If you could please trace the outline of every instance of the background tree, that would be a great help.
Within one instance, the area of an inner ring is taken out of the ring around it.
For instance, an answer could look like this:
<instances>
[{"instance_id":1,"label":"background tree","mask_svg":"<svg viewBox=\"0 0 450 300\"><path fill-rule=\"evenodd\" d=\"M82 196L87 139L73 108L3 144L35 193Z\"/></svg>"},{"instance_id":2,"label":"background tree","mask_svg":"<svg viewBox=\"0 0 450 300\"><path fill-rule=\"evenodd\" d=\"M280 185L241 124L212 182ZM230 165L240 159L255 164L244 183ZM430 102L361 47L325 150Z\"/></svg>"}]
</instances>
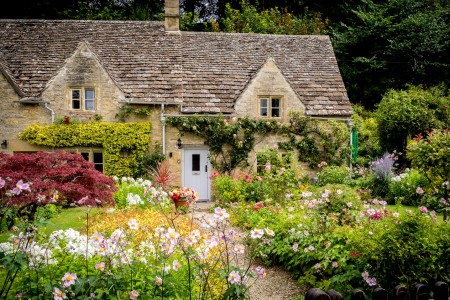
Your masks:
<instances>
[{"instance_id":1,"label":"background tree","mask_svg":"<svg viewBox=\"0 0 450 300\"><path fill-rule=\"evenodd\" d=\"M383 94L389 89L402 89L407 84L436 85L450 80L450 30L450 2L446 0L398 0L382 1L378 4L371 0L366 0L353 11L355 17L348 20L341 19L342 24L333 24L333 43L341 72L350 98L353 103L362 103L365 107L372 108L380 101Z\"/></svg>"}]
</instances>

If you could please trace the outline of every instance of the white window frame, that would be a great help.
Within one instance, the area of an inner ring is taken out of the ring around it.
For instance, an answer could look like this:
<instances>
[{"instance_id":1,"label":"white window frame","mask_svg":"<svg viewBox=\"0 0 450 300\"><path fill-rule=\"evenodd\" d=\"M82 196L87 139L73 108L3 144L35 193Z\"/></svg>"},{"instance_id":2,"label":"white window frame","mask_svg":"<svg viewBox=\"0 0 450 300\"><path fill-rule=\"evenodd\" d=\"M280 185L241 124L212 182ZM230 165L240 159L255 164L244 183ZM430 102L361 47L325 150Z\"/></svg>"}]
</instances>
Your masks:
<instances>
[{"instance_id":1,"label":"white window frame","mask_svg":"<svg viewBox=\"0 0 450 300\"><path fill-rule=\"evenodd\" d=\"M71 88L69 98L70 96L70 109L72 110L83 111L95 111L96 109L96 92L94 88L82 87L78 88ZM75 90L79 92L79 98L73 98ZM80 106L78 108L74 107L77 105L74 105L74 101L78 101L79 102L78 106ZM91 95L87 95L91 92L92 92L92 97L88 97Z\"/></svg>"},{"instance_id":2,"label":"white window frame","mask_svg":"<svg viewBox=\"0 0 450 300\"><path fill-rule=\"evenodd\" d=\"M258 98L258 116L262 118L281 118L282 114L282 107L283 97L279 96L261 96L259 97ZM273 109L278 109L278 116L273 116ZM278 106L273 106L274 102L274 100L278 100ZM263 109L265 109L266 113L266 115L263 114ZM264 105L263 102L265 99L266 103Z\"/></svg>"}]
</instances>

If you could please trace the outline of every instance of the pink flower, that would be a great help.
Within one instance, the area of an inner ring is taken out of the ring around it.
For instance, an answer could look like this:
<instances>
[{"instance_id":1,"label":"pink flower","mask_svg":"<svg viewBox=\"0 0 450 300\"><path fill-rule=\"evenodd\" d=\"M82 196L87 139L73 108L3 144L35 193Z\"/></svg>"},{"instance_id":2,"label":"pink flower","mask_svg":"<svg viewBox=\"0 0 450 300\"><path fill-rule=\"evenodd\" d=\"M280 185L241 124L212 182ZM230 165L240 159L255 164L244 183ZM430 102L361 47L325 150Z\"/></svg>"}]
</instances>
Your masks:
<instances>
[{"instance_id":1,"label":"pink flower","mask_svg":"<svg viewBox=\"0 0 450 300\"><path fill-rule=\"evenodd\" d=\"M238 244L236 245L235 245L234 249L233 249L235 253L242 254L245 252L245 246L242 244Z\"/></svg>"},{"instance_id":2,"label":"pink flower","mask_svg":"<svg viewBox=\"0 0 450 300\"><path fill-rule=\"evenodd\" d=\"M139 295L139 293L137 291L133 290L129 293L129 295L130 299L133 300L137 299Z\"/></svg>"},{"instance_id":3,"label":"pink flower","mask_svg":"<svg viewBox=\"0 0 450 300\"><path fill-rule=\"evenodd\" d=\"M155 285L157 286L161 286L163 282L162 280L163 279L157 276L155 278Z\"/></svg>"},{"instance_id":4,"label":"pink flower","mask_svg":"<svg viewBox=\"0 0 450 300\"><path fill-rule=\"evenodd\" d=\"M268 163L265 167L265 171L268 172L270 172L271 168L271 165L269 164Z\"/></svg>"},{"instance_id":5,"label":"pink flower","mask_svg":"<svg viewBox=\"0 0 450 300\"><path fill-rule=\"evenodd\" d=\"M296 243L292 246L292 250L295 252L298 252L298 247L300 246Z\"/></svg>"},{"instance_id":6,"label":"pink flower","mask_svg":"<svg viewBox=\"0 0 450 300\"><path fill-rule=\"evenodd\" d=\"M265 268L258 266L255 269L255 270L258 274L258 279L264 279L267 275Z\"/></svg>"},{"instance_id":7,"label":"pink flower","mask_svg":"<svg viewBox=\"0 0 450 300\"><path fill-rule=\"evenodd\" d=\"M62 300L67 298L65 293L64 293L59 289L55 287L53 293L52 293L54 297L54 300Z\"/></svg>"},{"instance_id":8,"label":"pink flower","mask_svg":"<svg viewBox=\"0 0 450 300\"><path fill-rule=\"evenodd\" d=\"M105 267L105 263L104 262L100 262L95 265L95 269L99 271L104 271Z\"/></svg>"},{"instance_id":9,"label":"pink flower","mask_svg":"<svg viewBox=\"0 0 450 300\"><path fill-rule=\"evenodd\" d=\"M338 268L339 266L338 262L337 261L333 261L332 263L332 267L334 268Z\"/></svg>"},{"instance_id":10,"label":"pink flower","mask_svg":"<svg viewBox=\"0 0 450 300\"><path fill-rule=\"evenodd\" d=\"M420 195L424 193L424 191L421 187L417 187L416 192L416 193Z\"/></svg>"},{"instance_id":11,"label":"pink flower","mask_svg":"<svg viewBox=\"0 0 450 300\"><path fill-rule=\"evenodd\" d=\"M0 176L0 189L4 187L6 182L5 183L5 179L4 181Z\"/></svg>"},{"instance_id":12,"label":"pink flower","mask_svg":"<svg viewBox=\"0 0 450 300\"><path fill-rule=\"evenodd\" d=\"M74 273L67 273L63 276L62 280L65 282L63 283L65 287L68 287L75 283L76 278L77 280L77 275Z\"/></svg>"},{"instance_id":13,"label":"pink flower","mask_svg":"<svg viewBox=\"0 0 450 300\"><path fill-rule=\"evenodd\" d=\"M215 210L215 212L214 216L220 220L224 220L224 219L229 217L229 215L226 211L226 210L219 207L218 206Z\"/></svg>"},{"instance_id":14,"label":"pink flower","mask_svg":"<svg viewBox=\"0 0 450 300\"><path fill-rule=\"evenodd\" d=\"M419 209L421 212L425 213L429 212L428 211L427 207L423 206L420 206Z\"/></svg>"},{"instance_id":15,"label":"pink flower","mask_svg":"<svg viewBox=\"0 0 450 300\"><path fill-rule=\"evenodd\" d=\"M231 271L229 275L228 280L231 284L239 283L241 279L241 277L239 273L240 272L235 271Z\"/></svg>"},{"instance_id":16,"label":"pink flower","mask_svg":"<svg viewBox=\"0 0 450 300\"><path fill-rule=\"evenodd\" d=\"M30 191L30 187L29 189L30 184L28 183L24 183L23 180L19 180L16 184L16 186L12 191L13 194L18 195L23 191Z\"/></svg>"}]
</instances>

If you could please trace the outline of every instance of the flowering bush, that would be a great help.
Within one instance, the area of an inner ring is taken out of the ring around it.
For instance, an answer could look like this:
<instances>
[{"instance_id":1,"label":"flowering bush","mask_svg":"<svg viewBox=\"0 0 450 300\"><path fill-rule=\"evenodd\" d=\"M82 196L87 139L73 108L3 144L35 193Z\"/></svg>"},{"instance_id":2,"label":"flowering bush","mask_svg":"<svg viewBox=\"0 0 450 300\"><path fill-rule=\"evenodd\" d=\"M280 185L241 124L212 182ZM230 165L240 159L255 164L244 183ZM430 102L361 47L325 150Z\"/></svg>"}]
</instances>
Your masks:
<instances>
[{"instance_id":1,"label":"flowering bush","mask_svg":"<svg viewBox=\"0 0 450 300\"><path fill-rule=\"evenodd\" d=\"M248 297L248 288L256 280L263 279L266 275L263 267L250 268L248 264L263 243L269 243L275 233L269 228L255 230L250 233L239 234L229 228L229 214L225 209L218 207L211 218L203 218L196 221L189 216L175 213L168 213L163 210L131 208L125 211L106 212L102 215L90 219L88 228L91 234L84 234L71 229L54 231L49 237L42 236L34 228L12 235L9 243L0 243L0 260L4 267L0 273L0 278L6 278L0 292L0 298L7 298L12 295L20 294L23 298L82 299L132 299L177 298L214 299L218 298L233 299Z\"/></svg>"},{"instance_id":2,"label":"flowering bush","mask_svg":"<svg viewBox=\"0 0 450 300\"><path fill-rule=\"evenodd\" d=\"M171 205L168 194L159 186L154 186L151 181L140 178L136 179L128 177L117 178L113 176L119 189L114 194L114 199L118 208L123 208L131 206L147 207L156 205L162 208L169 208Z\"/></svg>"},{"instance_id":3,"label":"flowering bush","mask_svg":"<svg viewBox=\"0 0 450 300\"><path fill-rule=\"evenodd\" d=\"M427 282L439 277L449 278L450 272L442 264L449 266L450 256L448 252L442 252L449 244L450 226L446 223L438 223L435 212L424 206L419 207L414 211L407 211L403 213L388 210L385 201L377 199L361 200L345 187L337 185L325 187L319 190L294 191L291 199L287 200L285 209L278 207L277 212L271 211L265 204L249 205L242 203L233 207L231 214L239 225L249 227L253 230L269 226L278 233L271 242L262 246L258 256L268 264L282 264L299 279L299 283L312 287L319 287L325 290L332 288L348 294L357 288L370 292L379 285L388 290L399 284L412 285L419 280Z\"/></svg>"},{"instance_id":4,"label":"flowering bush","mask_svg":"<svg viewBox=\"0 0 450 300\"><path fill-rule=\"evenodd\" d=\"M415 169L407 169L402 173L392 177L389 184L389 192L387 198L390 204L401 203L402 205L417 206L425 199L424 195L424 189L428 189L430 184L427 178L421 173Z\"/></svg>"}]
</instances>

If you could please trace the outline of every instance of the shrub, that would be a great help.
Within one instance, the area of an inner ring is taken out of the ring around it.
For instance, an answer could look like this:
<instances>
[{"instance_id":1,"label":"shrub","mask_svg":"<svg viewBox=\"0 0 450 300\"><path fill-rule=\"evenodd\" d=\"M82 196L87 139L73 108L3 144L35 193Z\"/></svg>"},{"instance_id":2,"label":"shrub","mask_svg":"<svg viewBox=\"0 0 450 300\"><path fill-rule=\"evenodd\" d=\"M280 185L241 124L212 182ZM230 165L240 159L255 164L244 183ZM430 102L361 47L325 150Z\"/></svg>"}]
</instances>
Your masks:
<instances>
[{"instance_id":1,"label":"shrub","mask_svg":"<svg viewBox=\"0 0 450 300\"><path fill-rule=\"evenodd\" d=\"M78 205L81 200L83 205L100 206L107 206L114 205L113 193L116 189L114 180L95 169L93 163L84 160L81 155L61 151L57 151L52 153L42 152L27 154L18 153L13 155L9 155L0 153L0 181L4 181L0 188L1 210L13 207L17 209L19 214L23 213L30 222L34 221L34 216L38 207L52 203L64 206ZM18 193L8 192L18 188L19 183L27 185L27 192L23 192L19 189Z\"/></svg>"},{"instance_id":2,"label":"shrub","mask_svg":"<svg viewBox=\"0 0 450 300\"><path fill-rule=\"evenodd\" d=\"M387 196L388 202L389 204L393 204L398 203L404 205L413 206L417 206L421 205L424 199L423 195L423 190L427 190L429 186L429 182L427 178L421 173L415 169L407 169L405 172L391 178L389 185L389 192Z\"/></svg>"},{"instance_id":3,"label":"shrub","mask_svg":"<svg viewBox=\"0 0 450 300\"><path fill-rule=\"evenodd\" d=\"M214 178L212 183L213 187L213 194L216 201L223 203L230 203L237 202L245 200L245 196L243 182L232 177L228 175L221 175Z\"/></svg>"},{"instance_id":4,"label":"shrub","mask_svg":"<svg viewBox=\"0 0 450 300\"><path fill-rule=\"evenodd\" d=\"M406 149L408 137L409 138L426 130L430 130L434 128L444 128L448 126L449 118L448 108L449 100L445 95L445 89L442 87L425 88L421 86L408 86L408 89L399 91L391 90L385 95L379 104L375 115L377 120L378 126L379 138L382 148L390 152L395 151L402 152Z\"/></svg>"},{"instance_id":5,"label":"shrub","mask_svg":"<svg viewBox=\"0 0 450 300\"><path fill-rule=\"evenodd\" d=\"M317 183L319 186L323 186L329 184L341 184L348 183L350 175L349 168L345 166L325 166L321 168L321 169L317 174Z\"/></svg>"},{"instance_id":6,"label":"shrub","mask_svg":"<svg viewBox=\"0 0 450 300\"><path fill-rule=\"evenodd\" d=\"M115 178L118 189L114 194L114 199L116 202L116 206L121 209L123 208L135 206L143 208L143 207L156 206L166 209L171 206L171 201L169 200L168 193L157 186L153 186L149 180L145 180L141 178L136 179L127 177L120 178L114 177Z\"/></svg>"}]
</instances>

